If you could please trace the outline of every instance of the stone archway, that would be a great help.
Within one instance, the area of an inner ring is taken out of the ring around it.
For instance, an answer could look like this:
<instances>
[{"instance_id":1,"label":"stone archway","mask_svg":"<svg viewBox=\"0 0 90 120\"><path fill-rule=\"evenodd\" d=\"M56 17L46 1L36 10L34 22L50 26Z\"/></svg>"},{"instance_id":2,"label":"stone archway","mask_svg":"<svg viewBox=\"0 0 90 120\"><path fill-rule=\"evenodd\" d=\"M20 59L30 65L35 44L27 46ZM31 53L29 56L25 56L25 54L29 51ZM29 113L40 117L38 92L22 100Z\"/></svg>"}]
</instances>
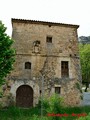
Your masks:
<instances>
[{"instance_id":1,"label":"stone archway","mask_svg":"<svg viewBox=\"0 0 90 120\"><path fill-rule=\"evenodd\" d=\"M17 88L16 95L16 104L17 106L26 108L33 107L33 89L28 85L21 85L21 86Z\"/></svg>"}]
</instances>

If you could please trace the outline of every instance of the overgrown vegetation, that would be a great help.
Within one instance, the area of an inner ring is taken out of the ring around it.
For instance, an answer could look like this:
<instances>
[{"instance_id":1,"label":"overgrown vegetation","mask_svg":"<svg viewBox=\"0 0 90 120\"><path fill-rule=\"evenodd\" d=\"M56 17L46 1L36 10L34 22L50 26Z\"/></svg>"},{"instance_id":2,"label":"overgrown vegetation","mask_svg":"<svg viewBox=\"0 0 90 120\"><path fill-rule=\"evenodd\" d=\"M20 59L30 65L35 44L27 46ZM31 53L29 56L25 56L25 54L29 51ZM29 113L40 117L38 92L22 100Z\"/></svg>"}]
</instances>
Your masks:
<instances>
[{"instance_id":1,"label":"overgrown vegetation","mask_svg":"<svg viewBox=\"0 0 90 120\"><path fill-rule=\"evenodd\" d=\"M43 116L41 116L41 102L39 102L39 103L36 107L28 109L23 109L16 107L11 107L4 109L0 109L0 120L74 120L79 118L80 115L83 118L79 120L81 120L85 118L85 116L89 114L90 110L90 106L72 107L65 107L63 103L64 103L62 98L57 95L52 95L54 96L50 97L50 99L43 99Z\"/></svg>"},{"instance_id":2,"label":"overgrown vegetation","mask_svg":"<svg viewBox=\"0 0 90 120\"><path fill-rule=\"evenodd\" d=\"M5 80L4 79L10 72L12 70L13 66L12 66L15 60L14 58L15 54L15 50L12 48L11 47L13 43L13 40L5 33L6 31L6 26L5 28L4 24L2 24L1 20L0 22L0 85L4 84Z\"/></svg>"},{"instance_id":3,"label":"overgrown vegetation","mask_svg":"<svg viewBox=\"0 0 90 120\"><path fill-rule=\"evenodd\" d=\"M29 109L23 109L15 107L11 107L7 109L1 109L0 112L0 120L74 120L79 117L77 116L81 114L81 116L82 116L84 112L87 116L88 115L90 111L90 106L85 106L87 107L66 107L61 111L63 112L52 112L52 114L57 114L55 115L60 114L65 115L65 113L70 116L66 117L64 116L62 117L59 116L55 117L49 116L49 113L48 112L43 114L43 117L41 117L41 109L37 107ZM84 119L85 116L81 117ZM74 114L76 115L73 115ZM89 116L90 118L90 115Z\"/></svg>"},{"instance_id":4,"label":"overgrown vegetation","mask_svg":"<svg viewBox=\"0 0 90 120\"><path fill-rule=\"evenodd\" d=\"M81 64L82 76L82 80L83 84L87 85L86 86L85 93L87 91L88 85L90 82L90 44L81 44L79 45L80 51L80 60Z\"/></svg>"}]
</instances>

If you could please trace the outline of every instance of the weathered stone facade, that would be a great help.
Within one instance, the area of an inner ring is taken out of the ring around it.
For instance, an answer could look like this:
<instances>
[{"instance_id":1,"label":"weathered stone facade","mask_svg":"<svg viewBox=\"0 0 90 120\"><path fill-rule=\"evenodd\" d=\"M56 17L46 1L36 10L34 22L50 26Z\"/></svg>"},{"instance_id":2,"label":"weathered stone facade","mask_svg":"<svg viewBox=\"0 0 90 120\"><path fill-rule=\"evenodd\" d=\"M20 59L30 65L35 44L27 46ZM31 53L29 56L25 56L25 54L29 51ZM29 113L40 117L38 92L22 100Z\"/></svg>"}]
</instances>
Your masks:
<instances>
[{"instance_id":1,"label":"weathered stone facade","mask_svg":"<svg viewBox=\"0 0 90 120\"><path fill-rule=\"evenodd\" d=\"M59 95L64 97L65 103L72 106L75 105L80 105L81 99L80 80L81 80L80 73L79 53L78 46L78 41L77 30L79 26L77 25L73 25L57 23L37 21L27 20L16 19L12 19L12 37L15 41L14 45L13 46L16 50L16 61L14 65L14 69L10 75L8 76L8 80L10 84L10 93L12 94L14 103L16 104L17 96L17 90L20 86L24 85L29 86L33 89L33 107L37 104L40 97L42 93L42 79L43 81L43 92L44 96L49 96L55 93L55 88L58 88L58 93ZM64 64L66 64L66 69L67 75L68 76L62 77L62 69L65 69L65 68L63 68L62 61L64 61L63 65ZM30 68L25 68L25 63L28 63L26 62L30 63Z\"/></svg>"}]
</instances>

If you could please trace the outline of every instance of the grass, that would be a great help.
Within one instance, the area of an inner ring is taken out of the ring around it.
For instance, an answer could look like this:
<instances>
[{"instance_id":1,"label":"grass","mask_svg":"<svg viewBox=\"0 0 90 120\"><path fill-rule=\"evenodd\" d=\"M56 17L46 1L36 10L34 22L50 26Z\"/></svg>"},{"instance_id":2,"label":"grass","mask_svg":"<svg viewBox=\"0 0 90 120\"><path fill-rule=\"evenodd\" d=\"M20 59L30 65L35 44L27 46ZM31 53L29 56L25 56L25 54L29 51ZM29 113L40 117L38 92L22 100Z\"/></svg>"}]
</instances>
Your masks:
<instances>
[{"instance_id":1,"label":"grass","mask_svg":"<svg viewBox=\"0 0 90 120\"><path fill-rule=\"evenodd\" d=\"M16 107L10 107L6 109L0 109L0 120L74 120L78 119L78 115L82 115L81 116L84 114L88 115L89 114L88 119L90 115L89 112L90 114L90 106L86 106L74 107L65 107L63 103L63 98L62 98L57 95L54 95L48 99L44 98L42 102L43 102L43 115L41 118L41 99L39 102L37 106L32 108L26 109L24 109ZM54 115L59 115L58 117ZM65 114L67 115L69 116L65 116ZM84 118L86 117L82 117L82 119ZM64 116L61 116L60 115L62 115ZM51 116L53 115L55 116Z\"/></svg>"},{"instance_id":2,"label":"grass","mask_svg":"<svg viewBox=\"0 0 90 120\"><path fill-rule=\"evenodd\" d=\"M64 120L73 120L79 117L73 116L72 117L72 113L77 114L75 115L82 113L86 113L88 115L90 111L90 106L84 106L82 107L70 107L64 108L63 112L63 114L66 113L70 116L68 117L55 117L47 116L47 113L44 113L44 117L42 119L41 116L41 112L40 108L37 107L29 109L23 109L16 107L10 107L7 109L0 109L0 120L61 120L59 119ZM62 114L62 113L58 113L61 114Z\"/></svg>"},{"instance_id":3,"label":"grass","mask_svg":"<svg viewBox=\"0 0 90 120\"><path fill-rule=\"evenodd\" d=\"M37 108L26 109L22 109L17 107L10 107L7 109L0 109L0 120L28 120L29 119L30 120L30 116L31 118L34 114L39 115L40 115L40 110Z\"/></svg>"}]
</instances>

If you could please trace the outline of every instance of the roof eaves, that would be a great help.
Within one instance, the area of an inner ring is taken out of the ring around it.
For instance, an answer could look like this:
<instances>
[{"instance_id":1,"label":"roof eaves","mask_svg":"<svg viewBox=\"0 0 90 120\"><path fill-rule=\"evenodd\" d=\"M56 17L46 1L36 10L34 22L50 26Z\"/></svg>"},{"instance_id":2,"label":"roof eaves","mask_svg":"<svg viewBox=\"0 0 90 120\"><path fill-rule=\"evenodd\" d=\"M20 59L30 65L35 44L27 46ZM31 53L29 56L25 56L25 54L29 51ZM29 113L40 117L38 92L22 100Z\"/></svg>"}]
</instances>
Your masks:
<instances>
[{"instance_id":1,"label":"roof eaves","mask_svg":"<svg viewBox=\"0 0 90 120\"><path fill-rule=\"evenodd\" d=\"M12 22L25 23L39 24L48 25L57 26L61 26L72 27L79 28L79 25L70 24L60 23L52 22L42 21L32 20L20 19L12 18Z\"/></svg>"}]
</instances>

